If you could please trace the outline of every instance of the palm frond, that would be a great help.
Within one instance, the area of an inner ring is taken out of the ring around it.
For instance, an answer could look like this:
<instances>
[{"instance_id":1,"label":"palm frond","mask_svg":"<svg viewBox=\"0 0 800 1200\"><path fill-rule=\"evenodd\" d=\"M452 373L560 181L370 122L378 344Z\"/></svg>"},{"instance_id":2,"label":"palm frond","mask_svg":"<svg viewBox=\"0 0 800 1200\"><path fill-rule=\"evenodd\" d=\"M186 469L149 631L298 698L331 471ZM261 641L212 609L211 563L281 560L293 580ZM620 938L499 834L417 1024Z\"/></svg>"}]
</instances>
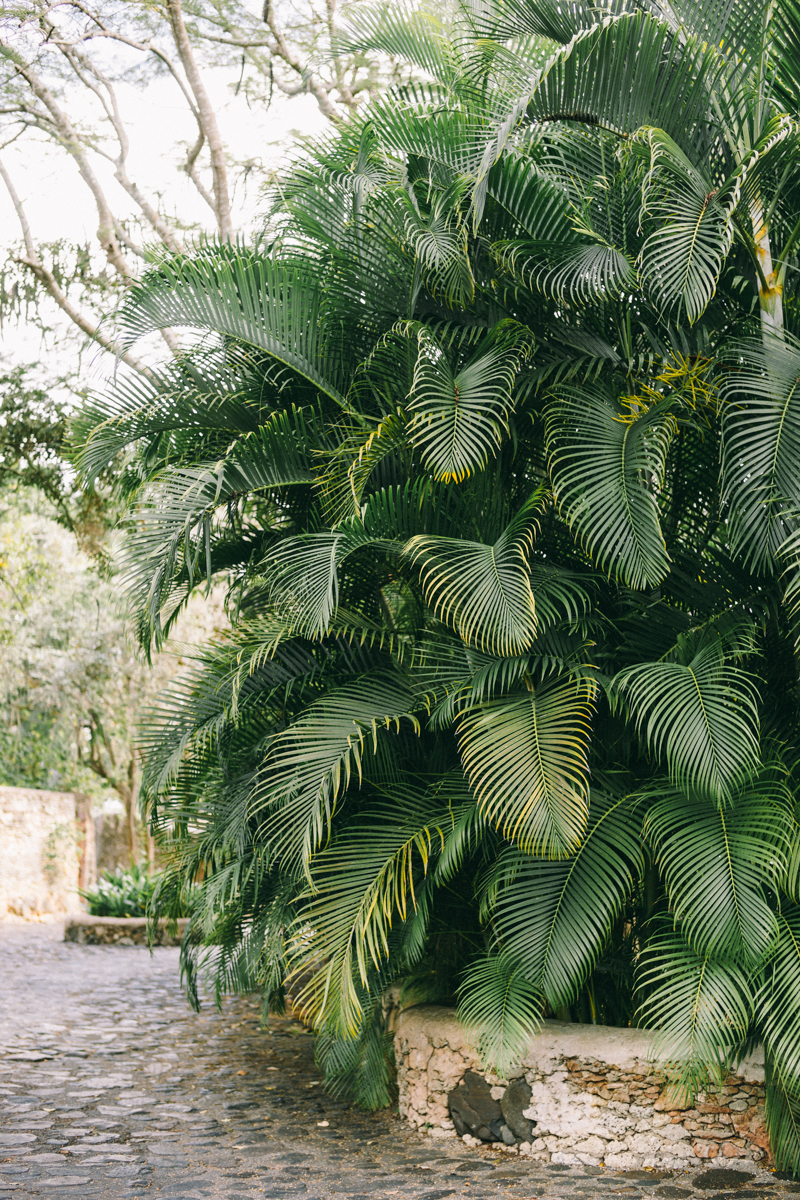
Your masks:
<instances>
[{"instance_id":1,"label":"palm frond","mask_svg":"<svg viewBox=\"0 0 800 1200\"><path fill-rule=\"evenodd\" d=\"M763 984L757 998L757 1009L766 1049L772 1063L774 1076L780 1079L796 1093L800 1090L800 1032L796 1017L800 996L800 908L796 905L787 905L776 917L778 940L764 974Z\"/></svg>"},{"instance_id":2,"label":"palm frond","mask_svg":"<svg viewBox=\"0 0 800 1200\"><path fill-rule=\"evenodd\" d=\"M467 777L487 821L498 828L504 837L517 843L524 853L535 853L560 858L574 852L585 831L587 819L587 754L594 687L587 681L559 678L528 691L483 705L466 713L458 723L459 747Z\"/></svg>"},{"instance_id":3,"label":"palm frond","mask_svg":"<svg viewBox=\"0 0 800 1200\"><path fill-rule=\"evenodd\" d=\"M515 964L555 1010L573 1001L599 957L624 902L644 872L644 856L641 838L641 818L628 798L617 798L592 790L588 828L576 851L569 857L555 861L531 857L509 848L498 862L491 910L499 952Z\"/></svg>"},{"instance_id":4,"label":"palm frond","mask_svg":"<svg viewBox=\"0 0 800 1200\"><path fill-rule=\"evenodd\" d=\"M128 345L146 333L163 328L184 326L229 336L246 345L255 346L290 369L342 407L346 407L343 394L349 381L338 356L327 347L324 338L323 297L319 281L319 264L281 261L254 253L219 247L193 259L175 258L163 261L128 292L121 316L124 344Z\"/></svg>"},{"instance_id":5,"label":"palm frond","mask_svg":"<svg viewBox=\"0 0 800 1200\"><path fill-rule=\"evenodd\" d=\"M796 465L800 456L800 341L788 335L785 339L753 340L736 343L725 354L729 374L722 387L726 406L723 422L723 474L725 498L731 509L733 550L747 566L764 573L773 573L781 546L800 522L800 484Z\"/></svg>"},{"instance_id":6,"label":"palm frond","mask_svg":"<svg viewBox=\"0 0 800 1200\"><path fill-rule=\"evenodd\" d=\"M555 389L547 414L547 448L556 499L565 519L601 568L618 576L633 588L658 585L668 573L669 565L653 489L658 487L663 476L665 456L673 426L669 413L657 404L631 420L604 395L562 385Z\"/></svg>"},{"instance_id":7,"label":"palm frond","mask_svg":"<svg viewBox=\"0 0 800 1200\"><path fill-rule=\"evenodd\" d=\"M524 507L493 546L452 538L416 536L407 543L404 553L419 569L426 600L439 618L452 626L465 643L503 655L516 653L528 647L535 633L536 617L526 558L531 545L534 514L544 498L541 488Z\"/></svg>"},{"instance_id":8,"label":"palm frond","mask_svg":"<svg viewBox=\"0 0 800 1200\"><path fill-rule=\"evenodd\" d=\"M721 270L730 249L734 235L733 214L739 199L739 185L736 179L719 188L700 170L662 129L647 129L638 131L637 143L650 154L643 201L645 210L656 226L645 241L641 253L641 276L643 285L657 306L680 320L684 313L691 324L704 312L714 295Z\"/></svg>"},{"instance_id":9,"label":"palm frond","mask_svg":"<svg viewBox=\"0 0 800 1200\"><path fill-rule=\"evenodd\" d=\"M666 882L671 908L687 942L699 953L756 967L766 959L778 937L778 925L764 889L774 888L785 870L792 819L790 799L785 789L776 785L739 794L729 808L718 808L694 796L668 790L648 809L644 831L652 843Z\"/></svg>"},{"instance_id":10,"label":"palm frond","mask_svg":"<svg viewBox=\"0 0 800 1200\"><path fill-rule=\"evenodd\" d=\"M753 1017L753 999L748 971L732 962L723 963L706 954L699 954L688 946L677 933L669 931L650 941L637 975L639 986L646 994L637 1014L643 1025L656 1030L653 1046L653 1055L664 1064L674 1081L691 1093L699 1091L710 1078L720 1082L726 1077L729 1059L733 1057L738 1046L745 1041Z\"/></svg>"},{"instance_id":11,"label":"palm frond","mask_svg":"<svg viewBox=\"0 0 800 1200\"><path fill-rule=\"evenodd\" d=\"M383 747L380 731L398 730L404 719L418 730L416 718L410 713L411 695L400 675L372 676L330 692L309 706L305 713L275 738L266 755L251 802L251 812L262 817L263 835L276 858L294 869L307 865L329 830L336 804L351 783L361 782L365 753L370 744L375 757Z\"/></svg>"},{"instance_id":12,"label":"palm frond","mask_svg":"<svg viewBox=\"0 0 800 1200\"><path fill-rule=\"evenodd\" d=\"M352 521L337 530L303 534L284 539L269 552L260 567L277 610L293 627L297 633L314 637L327 632L337 611L339 571L349 556L364 547L384 545L385 549L391 549L391 543L384 543L370 535L358 521Z\"/></svg>"},{"instance_id":13,"label":"palm frond","mask_svg":"<svg viewBox=\"0 0 800 1200\"><path fill-rule=\"evenodd\" d=\"M383 968L389 957L391 925L404 922L417 908L416 894L427 870L430 859L442 845L443 835L440 826L449 814L436 799L401 783L392 788L393 804L372 806L369 818L342 829L329 846L313 857L309 868L314 890L297 915L298 927L311 932L300 937L292 969L306 974L310 958L314 964L312 976L296 996L296 1004L313 1022L355 1038L364 1016L357 986L367 987L371 970Z\"/></svg>"},{"instance_id":14,"label":"palm frond","mask_svg":"<svg viewBox=\"0 0 800 1200\"><path fill-rule=\"evenodd\" d=\"M522 1057L528 1042L540 1026L543 1014L541 996L522 970L501 955L491 954L477 960L467 971L459 989L458 1017L476 1043L483 1060L502 1076Z\"/></svg>"},{"instance_id":15,"label":"palm frond","mask_svg":"<svg viewBox=\"0 0 800 1200\"><path fill-rule=\"evenodd\" d=\"M620 134L631 134L645 125L658 125L685 145L704 120L710 92L726 65L715 48L699 38L684 35L644 11L604 17L592 28L579 31L562 51L557 52L536 83L527 110L529 119L541 121L576 121L586 125L601 125Z\"/></svg>"},{"instance_id":16,"label":"palm frond","mask_svg":"<svg viewBox=\"0 0 800 1200\"><path fill-rule=\"evenodd\" d=\"M718 640L700 647L688 663L671 662L643 663L620 673L613 684L631 705L637 731L655 755L665 758L672 780L690 795L693 790L717 804L729 803L734 791L754 774L758 761L758 716L755 687L744 671L726 663Z\"/></svg>"},{"instance_id":17,"label":"palm frond","mask_svg":"<svg viewBox=\"0 0 800 1200\"><path fill-rule=\"evenodd\" d=\"M418 351L408 408L414 414L408 428L409 440L420 451L424 463L438 480L459 482L484 467L490 454L496 453L507 430L507 416L513 405L513 386L521 364L530 354L532 339L530 330L509 321L491 331L472 359L454 373L442 348L424 326L417 331Z\"/></svg>"}]
</instances>

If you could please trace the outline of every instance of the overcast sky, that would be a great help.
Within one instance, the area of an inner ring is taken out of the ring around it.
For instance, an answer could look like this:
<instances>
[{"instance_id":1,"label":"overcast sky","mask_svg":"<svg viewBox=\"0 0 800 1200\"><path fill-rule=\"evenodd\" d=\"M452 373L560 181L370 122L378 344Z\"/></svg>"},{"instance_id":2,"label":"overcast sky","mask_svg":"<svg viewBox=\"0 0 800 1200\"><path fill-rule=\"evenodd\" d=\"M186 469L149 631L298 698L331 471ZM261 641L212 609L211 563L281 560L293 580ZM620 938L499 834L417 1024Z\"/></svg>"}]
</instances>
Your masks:
<instances>
[{"instance_id":1,"label":"overcast sky","mask_svg":"<svg viewBox=\"0 0 800 1200\"><path fill-rule=\"evenodd\" d=\"M185 155L180 144L195 140L193 121L170 79L161 77L143 90L120 84L118 92L131 136L129 175L150 196L161 189L167 212L178 212L184 220L196 220L208 229L211 213L186 176L176 171L175 166ZM90 193L78 175L77 167L67 155L29 137L8 148L2 155L23 200L36 241L66 240L83 243L94 240L97 218ZM289 99L276 91L269 110L247 105L242 97L231 96L229 71L216 70L203 74L217 109L223 139L232 157L243 160L256 159L269 169L280 165L291 145L294 132L313 134L330 127L311 96L302 95ZM11 362L36 361L42 351L38 333L24 327L17 329L7 325L0 335L0 353ZM132 203L113 178L113 166L95 154L93 164L116 211L123 216L133 211ZM248 231L258 211L260 175L255 175L245 194L240 188L234 198L237 226ZM0 181L0 252L6 253L7 247L20 239L19 224L5 188ZM77 88L70 111L79 117L90 112ZM96 378L97 364L90 372Z\"/></svg>"}]
</instances>

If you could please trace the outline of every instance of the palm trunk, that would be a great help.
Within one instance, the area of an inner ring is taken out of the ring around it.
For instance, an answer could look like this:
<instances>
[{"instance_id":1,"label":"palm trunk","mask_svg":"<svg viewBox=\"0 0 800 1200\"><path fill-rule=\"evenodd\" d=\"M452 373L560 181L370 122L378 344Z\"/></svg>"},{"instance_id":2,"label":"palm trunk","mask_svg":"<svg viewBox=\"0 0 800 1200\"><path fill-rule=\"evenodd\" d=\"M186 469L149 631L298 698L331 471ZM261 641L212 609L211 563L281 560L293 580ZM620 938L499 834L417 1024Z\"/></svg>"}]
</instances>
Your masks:
<instances>
[{"instance_id":1,"label":"palm trunk","mask_svg":"<svg viewBox=\"0 0 800 1200\"><path fill-rule=\"evenodd\" d=\"M753 229L756 252L760 269L759 278L759 295L762 335L766 346L777 337L782 340L784 336L783 294L783 285L773 265L769 233L760 203L753 211Z\"/></svg>"}]
</instances>

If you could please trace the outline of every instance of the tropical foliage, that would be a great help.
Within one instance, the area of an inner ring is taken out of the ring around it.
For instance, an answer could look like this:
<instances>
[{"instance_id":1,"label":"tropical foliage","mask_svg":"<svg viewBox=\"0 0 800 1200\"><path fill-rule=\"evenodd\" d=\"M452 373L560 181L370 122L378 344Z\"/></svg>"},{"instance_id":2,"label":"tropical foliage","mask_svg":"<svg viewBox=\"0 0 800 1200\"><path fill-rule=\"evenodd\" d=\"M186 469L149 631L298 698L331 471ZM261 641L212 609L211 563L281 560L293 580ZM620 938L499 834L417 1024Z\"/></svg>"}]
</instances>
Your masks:
<instances>
[{"instance_id":1,"label":"tropical foliage","mask_svg":"<svg viewBox=\"0 0 800 1200\"><path fill-rule=\"evenodd\" d=\"M85 902L90 915L119 918L142 917L147 915L149 904L156 886L156 880L150 876L147 870L134 864L126 871L102 871L94 887L80 893Z\"/></svg>"},{"instance_id":2,"label":"tropical foliage","mask_svg":"<svg viewBox=\"0 0 800 1200\"><path fill-rule=\"evenodd\" d=\"M678 1081L695 1089L760 1039L768 1057L770 1130L780 1165L800 1170L800 958L800 836L794 802L800 696L795 624L800 562L798 263L797 12L792 3L552 4L509 0L459 12L450 25L391 6L361 11L348 43L406 57L430 82L395 94L297 162L272 199L266 232L257 246L212 245L161 261L130 293L122 317L128 343L165 326L193 329L195 350L87 407L76 433L85 479L115 464L131 508L123 571L143 646L160 647L190 594L219 577L229 581L230 636L207 645L182 683L162 699L146 731L145 801L171 863L156 900L166 913L201 879L183 955L191 990L201 963L215 970L218 988L261 987L268 1007L291 997L319 1033L319 1055L333 1087L350 1087L365 1104L385 1102L389 1077L380 998L394 980L418 998L458 997L463 1017L480 1025L485 1055L503 1069L544 1014L656 1027L660 1052Z\"/></svg>"}]
</instances>

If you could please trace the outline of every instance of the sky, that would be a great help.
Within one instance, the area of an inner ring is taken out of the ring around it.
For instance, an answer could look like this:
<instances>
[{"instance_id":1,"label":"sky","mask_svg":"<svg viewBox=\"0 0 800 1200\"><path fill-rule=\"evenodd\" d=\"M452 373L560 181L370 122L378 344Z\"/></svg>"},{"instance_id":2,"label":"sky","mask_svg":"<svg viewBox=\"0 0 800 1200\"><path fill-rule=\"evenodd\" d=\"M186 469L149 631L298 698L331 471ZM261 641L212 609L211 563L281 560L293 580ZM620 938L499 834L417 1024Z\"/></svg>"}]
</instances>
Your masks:
<instances>
[{"instance_id":1,"label":"sky","mask_svg":"<svg viewBox=\"0 0 800 1200\"><path fill-rule=\"evenodd\" d=\"M167 209L208 228L211 213L186 175L178 172L174 165L184 157L180 145L195 140L194 123L170 78L158 78L142 89L122 84L117 90L131 138L128 174L150 196L161 191ZM22 198L36 240L45 242L63 238L80 244L94 240L97 220L92 198L73 161L65 154L30 137L20 140L3 152L3 159ZM269 170L278 167L287 155L296 134L316 134L330 127L311 96L302 95L289 99L276 91L268 111L232 95L230 70L214 69L203 74L217 112L222 136L230 154L239 161L255 159ZM48 357L33 326L6 325L0 333L0 353L7 362L34 362ZM114 207L121 217L135 210L133 204L113 178L113 166L96 153L91 159ZM20 239L20 228L8 194L0 180L0 253L5 255L9 246ZM247 231L256 219L259 206L258 182L233 196L238 229ZM90 353L82 358L83 374L89 373L94 383L110 369L107 355ZM94 119L80 88L75 87L69 95L69 111L74 117Z\"/></svg>"}]
</instances>

